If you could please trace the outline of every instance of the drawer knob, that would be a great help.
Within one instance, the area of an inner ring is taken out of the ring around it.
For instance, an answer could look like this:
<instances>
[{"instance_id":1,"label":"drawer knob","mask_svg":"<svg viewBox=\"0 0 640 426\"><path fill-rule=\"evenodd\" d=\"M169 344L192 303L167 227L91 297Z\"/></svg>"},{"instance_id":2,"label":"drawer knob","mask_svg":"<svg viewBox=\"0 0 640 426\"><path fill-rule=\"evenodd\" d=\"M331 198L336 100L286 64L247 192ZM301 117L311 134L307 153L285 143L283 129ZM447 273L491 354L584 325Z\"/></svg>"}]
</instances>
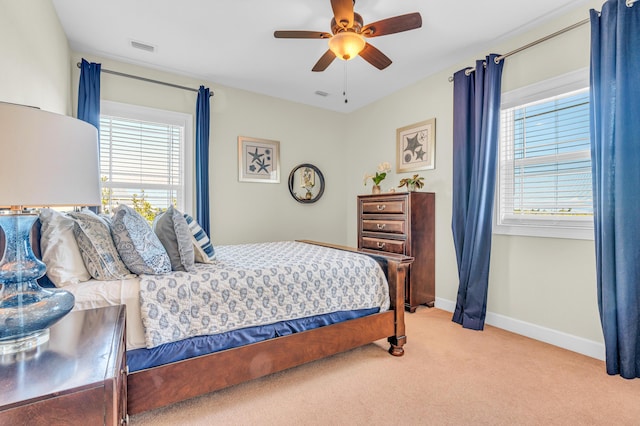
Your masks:
<instances>
[{"instance_id":1,"label":"drawer knob","mask_svg":"<svg viewBox=\"0 0 640 426\"><path fill-rule=\"evenodd\" d=\"M385 247L386 243L381 242L377 242L377 246L379 249L383 249Z\"/></svg>"},{"instance_id":2,"label":"drawer knob","mask_svg":"<svg viewBox=\"0 0 640 426\"><path fill-rule=\"evenodd\" d=\"M382 211L385 210L386 206L387 205L381 204L383 205L377 205L377 209L378 211Z\"/></svg>"},{"instance_id":3,"label":"drawer knob","mask_svg":"<svg viewBox=\"0 0 640 426\"><path fill-rule=\"evenodd\" d=\"M386 224L377 224L377 229L380 230L384 230L386 226Z\"/></svg>"}]
</instances>

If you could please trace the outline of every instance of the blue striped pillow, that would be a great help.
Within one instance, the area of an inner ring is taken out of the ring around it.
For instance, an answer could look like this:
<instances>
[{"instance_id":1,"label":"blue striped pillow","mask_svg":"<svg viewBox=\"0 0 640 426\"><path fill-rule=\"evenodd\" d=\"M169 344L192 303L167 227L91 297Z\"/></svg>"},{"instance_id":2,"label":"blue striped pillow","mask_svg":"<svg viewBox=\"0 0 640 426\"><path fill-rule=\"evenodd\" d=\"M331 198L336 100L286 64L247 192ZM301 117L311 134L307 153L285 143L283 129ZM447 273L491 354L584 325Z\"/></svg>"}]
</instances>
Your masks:
<instances>
[{"instance_id":1,"label":"blue striped pillow","mask_svg":"<svg viewBox=\"0 0 640 426\"><path fill-rule=\"evenodd\" d=\"M195 262L200 263L211 263L215 258L215 251L206 233L194 219L189 214L184 214L184 216L191 232L194 245Z\"/></svg>"}]
</instances>

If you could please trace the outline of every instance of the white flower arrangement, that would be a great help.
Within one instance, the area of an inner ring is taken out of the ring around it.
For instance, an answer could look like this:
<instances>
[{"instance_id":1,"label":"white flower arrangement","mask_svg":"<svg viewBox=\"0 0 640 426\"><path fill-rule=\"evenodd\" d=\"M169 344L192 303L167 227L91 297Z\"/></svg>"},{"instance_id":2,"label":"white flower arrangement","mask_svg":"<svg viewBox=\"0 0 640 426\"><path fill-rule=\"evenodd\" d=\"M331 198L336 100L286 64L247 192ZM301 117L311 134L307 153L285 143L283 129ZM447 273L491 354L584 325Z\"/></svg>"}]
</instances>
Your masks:
<instances>
[{"instance_id":1,"label":"white flower arrangement","mask_svg":"<svg viewBox=\"0 0 640 426\"><path fill-rule=\"evenodd\" d=\"M374 185L378 185L387 177L387 173L391 171L391 166L389 162L383 162L378 165L377 171L374 176L374 174L364 174L364 185L366 185L368 179L373 179Z\"/></svg>"}]
</instances>

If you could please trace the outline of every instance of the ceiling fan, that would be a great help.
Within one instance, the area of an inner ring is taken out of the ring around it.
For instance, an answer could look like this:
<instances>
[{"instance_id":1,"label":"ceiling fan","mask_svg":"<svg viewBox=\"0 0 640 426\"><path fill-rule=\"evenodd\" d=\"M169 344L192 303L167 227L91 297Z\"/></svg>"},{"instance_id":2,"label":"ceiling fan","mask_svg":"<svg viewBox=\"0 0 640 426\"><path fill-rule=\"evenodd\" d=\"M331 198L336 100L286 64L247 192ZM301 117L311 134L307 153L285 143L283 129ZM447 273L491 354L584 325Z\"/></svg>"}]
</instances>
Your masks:
<instances>
[{"instance_id":1,"label":"ceiling fan","mask_svg":"<svg viewBox=\"0 0 640 426\"><path fill-rule=\"evenodd\" d=\"M328 39L329 48L312 68L314 72L324 71L333 61L337 57L344 60L349 60L359 55L373 66L381 70L389 66L393 62L384 54L364 39L392 34L419 28L423 25L420 13L412 13L389 18L365 25L361 16L353 11L355 0L331 0L334 17L331 22L332 33L314 31L280 30L274 32L274 38L315 39Z\"/></svg>"}]
</instances>

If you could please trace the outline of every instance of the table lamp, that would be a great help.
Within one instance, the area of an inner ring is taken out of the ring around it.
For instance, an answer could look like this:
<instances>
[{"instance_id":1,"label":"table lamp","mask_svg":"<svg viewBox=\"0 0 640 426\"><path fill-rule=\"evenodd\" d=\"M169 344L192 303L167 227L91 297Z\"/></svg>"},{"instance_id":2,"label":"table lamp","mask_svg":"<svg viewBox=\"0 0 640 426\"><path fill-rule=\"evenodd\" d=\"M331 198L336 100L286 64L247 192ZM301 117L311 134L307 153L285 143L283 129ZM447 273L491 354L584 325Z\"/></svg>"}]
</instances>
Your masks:
<instances>
[{"instance_id":1,"label":"table lamp","mask_svg":"<svg viewBox=\"0 0 640 426\"><path fill-rule=\"evenodd\" d=\"M36 348L49 340L49 327L59 320L73 308L75 300L73 295L66 290L41 288L36 280L45 274L46 266L34 255L30 240L31 230L38 216L32 209L41 207L80 206L101 205L99 173L98 136L96 127L77 119L29 107L0 102L0 210L0 226L4 232L4 245L0 250L4 252L0 265L0 355L22 352Z\"/></svg>"}]
</instances>

